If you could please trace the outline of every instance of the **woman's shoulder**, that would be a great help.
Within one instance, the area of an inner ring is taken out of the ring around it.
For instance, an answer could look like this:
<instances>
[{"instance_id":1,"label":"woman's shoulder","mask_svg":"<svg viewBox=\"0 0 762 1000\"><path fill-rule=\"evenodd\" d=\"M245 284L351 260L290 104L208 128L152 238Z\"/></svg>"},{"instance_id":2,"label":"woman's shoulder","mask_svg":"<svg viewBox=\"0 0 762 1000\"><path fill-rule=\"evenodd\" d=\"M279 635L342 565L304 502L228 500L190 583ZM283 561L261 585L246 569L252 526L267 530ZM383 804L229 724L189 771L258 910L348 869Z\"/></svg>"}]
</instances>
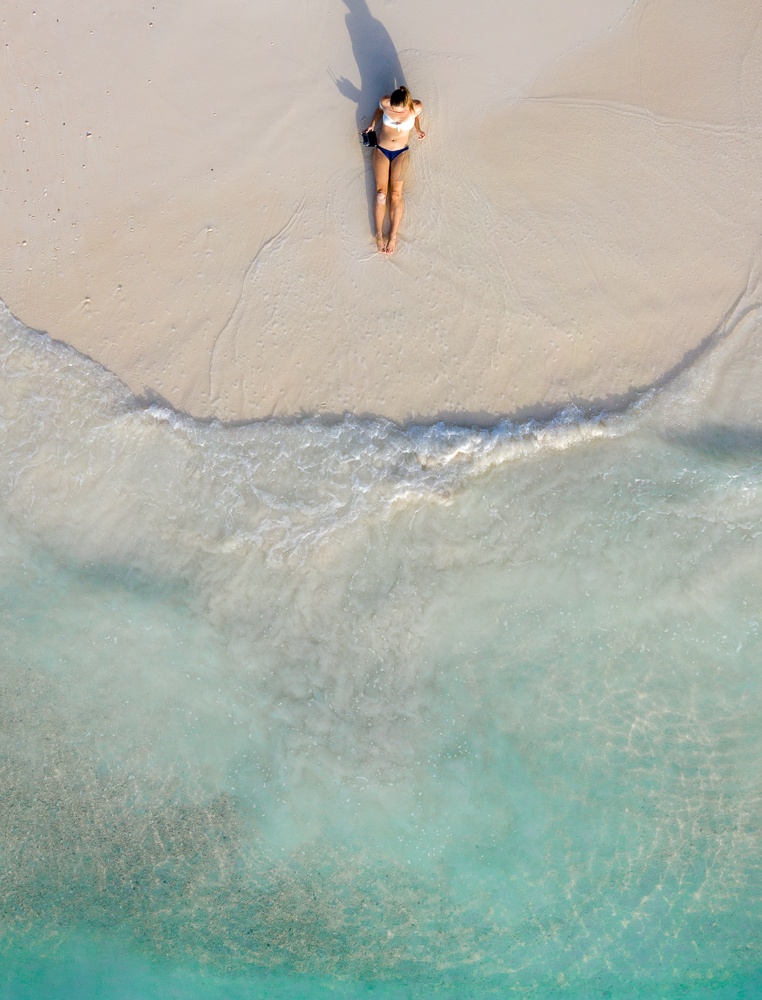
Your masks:
<instances>
[{"instance_id":1,"label":"woman's shoulder","mask_svg":"<svg viewBox=\"0 0 762 1000\"><path fill-rule=\"evenodd\" d=\"M385 95L380 98L379 104L384 110L388 110L390 106L390 95Z\"/></svg>"},{"instance_id":2,"label":"woman's shoulder","mask_svg":"<svg viewBox=\"0 0 762 1000\"><path fill-rule=\"evenodd\" d=\"M414 109L418 114L423 107L423 103L419 100L413 100L412 102Z\"/></svg>"}]
</instances>

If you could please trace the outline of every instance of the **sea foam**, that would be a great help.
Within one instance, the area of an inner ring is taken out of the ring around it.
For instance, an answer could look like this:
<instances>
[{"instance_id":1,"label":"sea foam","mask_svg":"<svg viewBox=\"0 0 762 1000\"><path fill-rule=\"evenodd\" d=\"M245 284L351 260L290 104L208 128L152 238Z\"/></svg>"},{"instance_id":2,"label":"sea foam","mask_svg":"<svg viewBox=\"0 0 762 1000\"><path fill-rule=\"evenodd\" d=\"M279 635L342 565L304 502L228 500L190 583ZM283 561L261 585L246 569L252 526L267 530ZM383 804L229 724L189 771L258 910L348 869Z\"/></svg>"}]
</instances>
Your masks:
<instances>
[{"instance_id":1,"label":"sea foam","mask_svg":"<svg viewBox=\"0 0 762 1000\"><path fill-rule=\"evenodd\" d=\"M528 996L685 995L709 986L728 996L755 976L759 921L760 607L761 448L721 383L738 378L731 339L681 381L618 415L568 412L549 422L475 429L442 425L402 429L382 420L268 421L240 427L200 422L131 396L118 380L74 351L22 327L5 312L2 323L2 740L3 953L17 980L99 948L182 971L188 989L317 996L331 986L352 997L377 988L412 996L522 993ZM738 336L757 337L752 320Z\"/></svg>"}]
</instances>

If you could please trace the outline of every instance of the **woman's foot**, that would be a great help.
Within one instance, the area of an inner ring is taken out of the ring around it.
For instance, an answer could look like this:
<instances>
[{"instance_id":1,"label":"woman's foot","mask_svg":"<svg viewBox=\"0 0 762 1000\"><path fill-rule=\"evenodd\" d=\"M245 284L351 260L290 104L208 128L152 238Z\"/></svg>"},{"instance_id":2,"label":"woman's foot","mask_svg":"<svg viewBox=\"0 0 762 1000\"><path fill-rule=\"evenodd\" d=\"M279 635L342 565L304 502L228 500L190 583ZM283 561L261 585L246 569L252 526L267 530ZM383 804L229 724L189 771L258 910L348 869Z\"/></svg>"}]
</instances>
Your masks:
<instances>
[{"instance_id":1,"label":"woman's foot","mask_svg":"<svg viewBox=\"0 0 762 1000\"><path fill-rule=\"evenodd\" d=\"M396 248L397 239L396 234L395 236L391 236L386 244L385 250L384 252L388 254L392 254Z\"/></svg>"},{"instance_id":2,"label":"woman's foot","mask_svg":"<svg viewBox=\"0 0 762 1000\"><path fill-rule=\"evenodd\" d=\"M375 239L377 246L379 252L384 253L388 252L387 249L387 242L381 233L376 233Z\"/></svg>"}]
</instances>

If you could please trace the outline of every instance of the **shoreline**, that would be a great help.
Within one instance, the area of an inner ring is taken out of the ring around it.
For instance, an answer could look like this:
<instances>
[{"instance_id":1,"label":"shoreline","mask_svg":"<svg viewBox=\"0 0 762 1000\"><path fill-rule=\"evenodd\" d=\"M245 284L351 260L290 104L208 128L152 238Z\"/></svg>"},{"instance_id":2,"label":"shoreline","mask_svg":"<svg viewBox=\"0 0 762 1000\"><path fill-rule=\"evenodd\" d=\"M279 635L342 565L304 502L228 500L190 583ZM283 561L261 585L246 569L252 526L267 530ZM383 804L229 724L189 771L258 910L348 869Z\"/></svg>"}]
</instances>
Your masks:
<instances>
[{"instance_id":1,"label":"shoreline","mask_svg":"<svg viewBox=\"0 0 762 1000\"><path fill-rule=\"evenodd\" d=\"M105 11L89 0L74 14L58 1L43 13L28 4L3 18L13 66L7 94L5 198L9 208L2 240L8 266L0 284L0 297L22 322L72 346L118 376L139 397L159 397L179 413L231 423L273 417L376 415L403 425L447 421L487 426L505 418L546 417L572 404L589 411L615 397L621 403L664 381L721 329L735 300L751 301L762 208L752 192L762 161L761 133L749 123L762 102L753 81L762 69L762 46L753 31L753 5L735 0L719 13L701 0L680 39L669 33L682 8L672 0L654 12L642 4L612 12L592 0L580 0L568 21L542 33L551 6L489 13L493 38L458 19L426 29L431 50L414 50L420 20L393 4L370 11L358 0L321 17L305 14L299 31L276 16L274 4L254 15L235 0L219 15L194 2L185 16L115 2ZM399 69L424 105L425 143L414 145L400 249L389 261L373 251L369 225L369 170L354 133L371 91L388 67L373 60L393 38ZM310 159L304 130L317 114L339 138ZM205 51L225 51L221 63L204 62ZM414 0L424 24L431 0Z\"/></svg>"},{"instance_id":2,"label":"shoreline","mask_svg":"<svg viewBox=\"0 0 762 1000\"><path fill-rule=\"evenodd\" d=\"M143 393L136 393L124 379L96 359L84 353L65 340L54 337L46 331L27 327L0 299L0 312L6 310L11 322L20 324L32 338L42 338L55 347L75 351L79 359L87 365L92 365L104 376L115 381L132 399L135 410L156 408L177 418L201 425L217 424L221 428L234 429L270 421L286 426L297 426L306 422L315 421L328 427L349 421L388 423L404 434L414 429L431 430L442 424L449 430L472 432L492 432L504 424L513 425L517 430L536 422L541 429L574 412L581 423L605 419L617 419L635 411L645 401L668 390L722 347L739 327L746 328L746 322L752 309L735 313L723 328L707 336L703 342L689 351L683 359L654 382L633 388L628 394L600 399L567 402L564 406L528 407L523 410L504 414L454 412L438 413L417 419L402 421L377 413L334 412L281 414L225 420L214 414L197 415L177 407L169 400L149 388Z\"/></svg>"}]
</instances>

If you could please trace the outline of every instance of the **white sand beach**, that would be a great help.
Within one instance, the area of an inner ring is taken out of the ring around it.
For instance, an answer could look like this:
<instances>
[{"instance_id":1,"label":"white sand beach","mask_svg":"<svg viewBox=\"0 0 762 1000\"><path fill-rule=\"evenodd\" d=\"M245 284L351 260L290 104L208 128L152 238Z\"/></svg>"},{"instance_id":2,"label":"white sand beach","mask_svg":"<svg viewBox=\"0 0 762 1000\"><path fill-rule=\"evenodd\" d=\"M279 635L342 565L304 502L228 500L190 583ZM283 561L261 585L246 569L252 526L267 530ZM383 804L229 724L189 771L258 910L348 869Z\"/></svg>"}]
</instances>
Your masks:
<instances>
[{"instance_id":1,"label":"white sand beach","mask_svg":"<svg viewBox=\"0 0 762 1000\"><path fill-rule=\"evenodd\" d=\"M2 80L3 215L0 296L21 321L71 344L115 373L136 393L196 416L234 420L306 414L374 414L402 422L442 419L487 423L502 415L544 415L567 405L616 407L677 370L753 297L760 277L750 269L762 232L761 166L762 46L758 6L748 0L585 1L494 4L484 0L443 11L431 0L278 4L273 1L165 4L122 0L36 3L20 0L0 20L6 67ZM372 173L357 136L381 95L403 79L423 104L427 139L414 143L400 247L391 258L377 254L371 239Z\"/></svg>"}]
</instances>

